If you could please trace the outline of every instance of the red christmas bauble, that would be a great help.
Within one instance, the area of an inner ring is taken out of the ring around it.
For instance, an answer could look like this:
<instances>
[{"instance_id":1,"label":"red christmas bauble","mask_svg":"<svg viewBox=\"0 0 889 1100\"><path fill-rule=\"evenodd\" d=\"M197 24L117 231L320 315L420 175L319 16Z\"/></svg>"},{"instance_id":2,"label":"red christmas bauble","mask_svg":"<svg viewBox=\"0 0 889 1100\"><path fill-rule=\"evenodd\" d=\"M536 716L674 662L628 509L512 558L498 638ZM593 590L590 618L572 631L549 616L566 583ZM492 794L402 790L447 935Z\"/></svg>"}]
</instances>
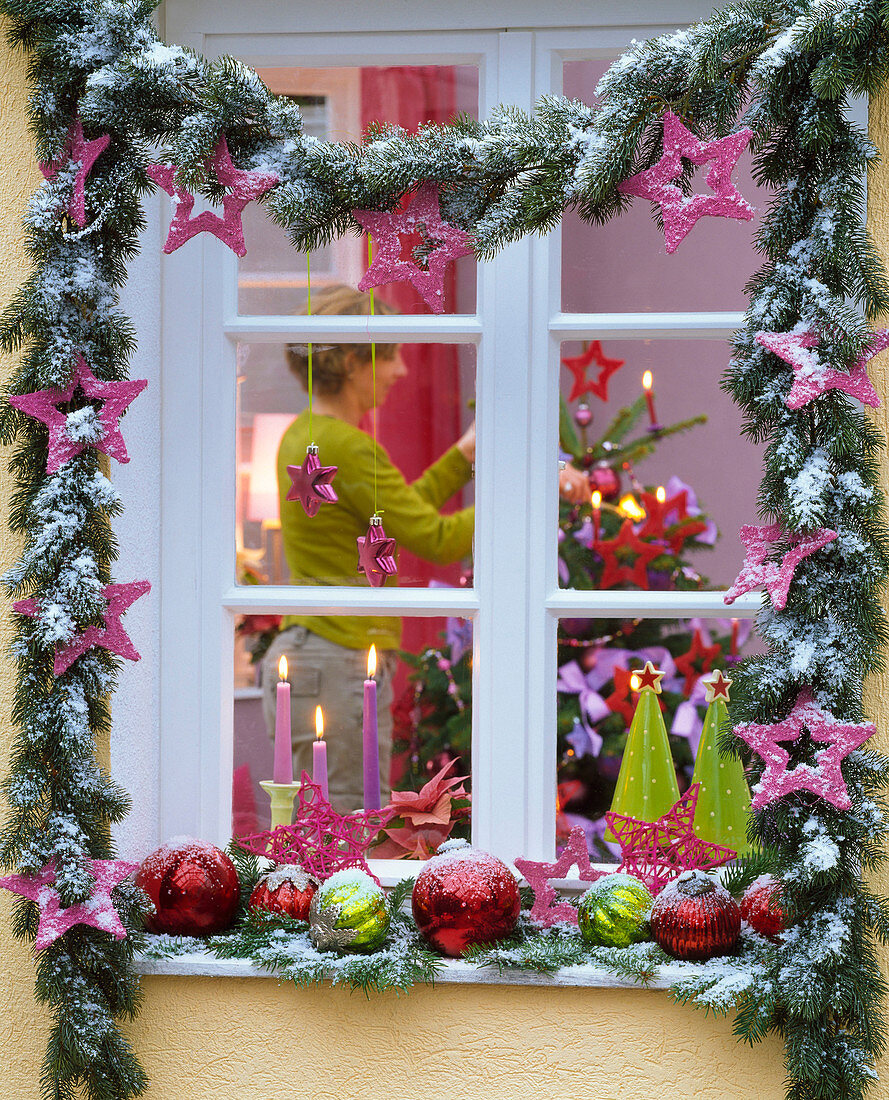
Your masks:
<instances>
[{"instance_id":1,"label":"red christmas bauble","mask_svg":"<svg viewBox=\"0 0 889 1100\"><path fill-rule=\"evenodd\" d=\"M781 904L781 884L770 875L763 875L756 879L743 894L740 904L741 917L758 933L768 938L773 939L788 927L787 918Z\"/></svg>"},{"instance_id":2,"label":"red christmas bauble","mask_svg":"<svg viewBox=\"0 0 889 1100\"><path fill-rule=\"evenodd\" d=\"M197 840L186 839L166 844L147 857L137 871L135 882L148 896L156 911L145 920L148 931L175 935L201 936L219 933L231 924L236 914L240 898L240 885L234 865L225 853L213 845Z\"/></svg>"},{"instance_id":3,"label":"red christmas bauble","mask_svg":"<svg viewBox=\"0 0 889 1100\"><path fill-rule=\"evenodd\" d=\"M603 501L610 502L616 499L620 495L621 483L618 473L606 462L596 464L588 473L591 490L598 490L602 495Z\"/></svg>"},{"instance_id":4,"label":"red christmas bauble","mask_svg":"<svg viewBox=\"0 0 889 1100\"><path fill-rule=\"evenodd\" d=\"M515 926L520 909L520 898L516 879L505 864L495 857L470 846L465 840L451 840L440 846L437 854L429 859L416 879L412 896L413 916L422 935L439 952L454 957L460 956L469 945L493 942L509 934Z\"/></svg>"},{"instance_id":5,"label":"red christmas bauble","mask_svg":"<svg viewBox=\"0 0 889 1100\"><path fill-rule=\"evenodd\" d=\"M307 921L312 899L318 887L318 881L297 864L281 865L258 881L251 894L249 904L251 908L255 907L302 921Z\"/></svg>"},{"instance_id":6,"label":"red christmas bauble","mask_svg":"<svg viewBox=\"0 0 889 1100\"><path fill-rule=\"evenodd\" d=\"M699 869L682 872L679 877L666 885L656 899L649 918L653 939L671 956L684 961L701 961L730 952L734 948L740 932L741 918L740 910L732 897L722 885Z\"/></svg>"}]
</instances>

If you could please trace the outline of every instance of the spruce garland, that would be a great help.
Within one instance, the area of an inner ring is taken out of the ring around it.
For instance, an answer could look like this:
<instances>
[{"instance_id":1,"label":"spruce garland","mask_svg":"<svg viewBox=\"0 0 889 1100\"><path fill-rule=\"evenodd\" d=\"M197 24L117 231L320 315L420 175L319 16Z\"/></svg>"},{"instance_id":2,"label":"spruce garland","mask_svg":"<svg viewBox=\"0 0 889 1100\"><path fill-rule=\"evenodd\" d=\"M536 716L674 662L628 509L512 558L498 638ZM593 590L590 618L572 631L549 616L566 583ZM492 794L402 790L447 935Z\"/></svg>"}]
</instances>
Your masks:
<instances>
[{"instance_id":1,"label":"spruce garland","mask_svg":"<svg viewBox=\"0 0 889 1100\"><path fill-rule=\"evenodd\" d=\"M85 228L66 217L72 180L64 170L41 185L29 204L24 227L33 270L0 321L0 348L22 354L6 391L14 395L68 382L79 351L100 379L123 379L134 336L117 303L128 259L137 250L151 146L158 145L187 186L218 200L220 192L204 166L222 132L237 166L278 172L281 182L263 201L302 251L356 229L351 210L391 208L403 192L428 179L440 184L443 217L472 232L481 259L530 231L547 231L572 206L588 221L604 222L627 206L615 185L660 157L660 117L669 108L702 137L720 136L745 124L754 130L756 176L776 192L756 242L766 261L749 285L751 303L724 383L746 414L746 433L767 445L759 510L791 534L826 525L840 537L799 566L786 608L777 612L765 598L758 625L770 652L743 663L737 676L735 717L760 723L782 719L805 686L839 719L862 720L862 678L879 667L888 634L877 595L889 567L889 548L877 478L878 430L850 400L834 391L793 412L783 404L792 382L790 367L756 342L758 331L818 330L832 365L850 369L869 341L866 321L889 309L889 287L861 220L863 179L877 151L845 115L849 96L879 92L889 73L889 7L879 0L741 0L684 31L634 45L602 78L598 109L545 96L532 114L501 106L485 121L421 127L416 135L381 126L359 148L320 142L304 135L298 110L231 57L208 64L190 51L158 42L150 23L155 0L0 0L12 41L30 53L31 126L39 159L57 160L76 113L90 138L108 133L112 141L87 178ZM10 596L37 598L47 613L39 619L19 618L13 652L19 668L13 717L19 731L4 789L11 809L0 839L0 860L8 869L29 874L54 859L63 904L83 901L91 889L85 860L111 858L110 824L126 814L127 798L94 761L95 740L107 732L117 661L103 649L90 649L56 680L52 674L53 647L101 618L101 588L110 581L116 550L111 523L121 503L91 450L46 476L46 430L5 404L0 409L0 439L15 443L10 526L25 537L24 554L3 580ZM885 757L858 749L844 767L853 807L845 813L804 794L781 800L756 813L752 827L800 920L779 950L758 958L735 1021L737 1032L752 1041L773 1030L785 1041L790 1097L859 1097L872 1079L884 1037L875 936L889 940L888 908L861 880L881 859L887 831L879 797L889 771ZM92 928L74 927L38 959L37 996L51 1004L55 1019L43 1072L44 1095L70 1098L81 1085L96 1100L135 1097L146 1079L115 1021L136 1011L138 995L131 955L139 945L139 897L124 885L115 894L130 936L120 944ZM33 938L34 906L16 906L15 932ZM675 988L683 999L705 991L691 975ZM812 745L799 743L790 762L812 761Z\"/></svg>"}]
</instances>

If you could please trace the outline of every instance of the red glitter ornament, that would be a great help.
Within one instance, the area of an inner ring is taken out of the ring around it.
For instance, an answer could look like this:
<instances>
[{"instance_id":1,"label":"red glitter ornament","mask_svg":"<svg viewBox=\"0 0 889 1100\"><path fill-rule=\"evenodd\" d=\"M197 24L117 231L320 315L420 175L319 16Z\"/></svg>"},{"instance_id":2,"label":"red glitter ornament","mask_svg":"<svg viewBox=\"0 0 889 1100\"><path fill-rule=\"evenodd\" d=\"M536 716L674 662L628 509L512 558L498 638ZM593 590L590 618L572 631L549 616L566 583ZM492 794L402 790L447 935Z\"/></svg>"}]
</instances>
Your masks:
<instances>
[{"instance_id":1,"label":"red glitter ornament","mask_svg":"<svg viewBox=\"0 0 889 1100\"><path fill-rule=\"evenodd\" d=\"M296 920L307 921L311 902L318 887L318 881L297 864L289 864L277 868L258 881L251 894L249 905L253 908L260 908L272 913L277 913Z\"/></svg>"},{"instance_id":2,"label":"red glitter ornament","mask_svg":"<svg viewBox=\"0 0 889 1100\"><path fill-rule=\"evenodd\" d=\"M726 954L734 948L740 932L741 914L737 904L725 888L713 878L698 870L691 870L683 873L660 892L650 914L650 925L653 939L672 957L685 961L704 961L718 955Z\"/></svg>"},{"instance_id":3,"label":"red glitter ornament","mask_svg":"<svg viewBox=\"0 0 889 1100\"><path fill-rule=\"evenodd\" d=\"M602 499L606 502L611 502L619 497L621 489L621 481L618 473L605 462L592 467L588 474L591 490L598 490L602 495Z\"/></svg>"},{"instance_id":4,"label":"red glitter ornament","mask_svg":"<svg viewBox=\"0 0 889 1100\"><path fill-rule=\"evenodd\" d=\"M148 896L155 908L154 914L147 918L146 925L149 931L174 935L198 936L215 934L227 928L235 917L240 899L240 885L235 867L226 854L214 845L197 840L185 838L162 846L144 860L136 874L135 882Z\"/></svg>"},{"instance_id":5,"label":"red glitter ornament","mask_svg":"<svg viewBox=\"0 0 889 1100\"><path fill-rule=\"evenodd\" d=\"M787 915L782 906L782 895L781 884L770 875L762 875L755 880L743 894L740 904L740 912L742 919L752 927L754 931L770 939L774 939L788 927Z\"/></svg>"},{"instance_id":6,"label":"red glitter ornament","mask_svg":"<svg viewBox=\"0 0 889 1100\"><path fill-rule=\"evenodd\" d=\"M458 958L470 945L494 942L508 935L515 925L520 909L520 897L516 880L506 865L495 857L472 847L464 840L451 840L440 846L437 855L429 859L416 879L412 896L413 916L422 935L437 951Z\"/></svg>"}]
</instances>

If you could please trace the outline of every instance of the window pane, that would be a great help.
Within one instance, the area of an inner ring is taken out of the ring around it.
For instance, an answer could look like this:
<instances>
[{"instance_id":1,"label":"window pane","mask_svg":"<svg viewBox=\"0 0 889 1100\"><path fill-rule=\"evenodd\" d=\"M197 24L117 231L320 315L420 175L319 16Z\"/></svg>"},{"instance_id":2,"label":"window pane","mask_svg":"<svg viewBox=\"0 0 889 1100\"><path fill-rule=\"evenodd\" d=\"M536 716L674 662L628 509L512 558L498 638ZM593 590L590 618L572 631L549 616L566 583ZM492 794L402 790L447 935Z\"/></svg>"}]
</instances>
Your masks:
<instances>
[{"instance_id":1,"label":"window pane","mask_svg":"<svg viewBox=\"0 0 889 1100\"><path fill-rule=\"evenodd\" d=\"M310 619L269 615L241 615L236 622L235 643L233 835L242 836L270 826L270 801L260 782L273 777L279 659L283 654L288 662L293 773L297 781L304 768L312 774L316 706L322 707L330 799L342 813L364 806L365 764L363 734L363 702L369 639L374 636L373 618L338 616ZM405 810L371 854L381 858L424 858L449 836L469 836L472 635L470 622L456 618L407 618L400 624L401 642L393 645L384 638L377 657L377 712L381 800L383 807L391 800ZM436 809L443 822L423 820ZM422 797L405 798L402 792L415 792ZM447 785L455 775L464 779Z\"/></svg>"},{"instance_id":2,"label":"window pane","mask_svg":"<svg viewBox=\"0 0 889 1100\"><path fill-rule=\"evenodd\" d=\"M610 809L652 821L667 810L692 781L707 707L701 677L719 668L730 678L732 666L743 656L762 650L751 620L727 619L673 620L561 619L558 636L558 762L557 847L563 847L572 828L582 826L591 852L601 863L618 861L620 849L606 833L604 814ZM633 792L639 806L652 805L651 817L635 809L624 793L613 807L632 721L640 695L630 683L632 669L642 669L648 660L665 675L660 683L663 730L654 722L649 725L649 759L627 760L619 790ZM696 826L730 808L723 826L726 835L737 831L737 814L746 808L744 784L727 781L715 792L712 784L700 794L701 818L695 817ZM734 775L728 761L722 775ZM665 738L670 752L662 750ZM718 798L720 809L710 804Z\"/></svg>"},{"instance_id":3,"label":"window pane","mask_svg":"<svg viewBox=\"0 0 889 1100\"><path fill-rule=\"evenodd\" d=\"M478 118L478 68L464 65L406 65L400 66L325 69L281 68L256 70L272 90L291 97L300 104L307 133L325 140L357 141L371 123L391 123L413 132L424 122L448 123L459 113ZM302 311L306 301L306 257L293 249L284 230L277 226L258 204L250 204L242 215L249 252L238 264L238 306L240 314L285 315ZM317 289L340 284L356 287L367 267L367 239L348 235L310 254L314 309ZM445 279L445 311L449 313L475 312L476 268L474 257L466 256L449 266ZM400 313L430 313L430 309L409 282L386 285L377 292L380 301ZM406 236L402 242L408 256L419 241Z\"/></svg>"},{"instance_id":4,"label":"window pane","mask_svg":"<svg viewBox=\"0 0 889 1100\"><path fill-rule=\"evenodd\" d=\"M744 559L739 526L757 520L756 500L761 467L761 449L741 436L742 413L718 386L731 352L725 340L611 340L602 342L566 342L561 347L562 451L573 467L561 475L559 570L562 588L724 588L733 582ZM640 557L656 546L663 551L635 570ZM600 511L592 509L589 493L597 489L602 493ZM704 417L706 422L689 424L686 430L668 434L678 425ZM645 372L651 372L650 405L643 386ZM663 489L666 508L658 508L657 490ZM597 388L574 397L588 382ZM647 545L643 550L630 541L637 536ZM651 431L653 422L663 430ZM620 535L623 545L612 542Z\"/></svg>"},{"instance_id":5,"label":"window pane","mask_svg":"<svg viewBox=\"0 0 889 1100\"><path fill-rule=\"evenodd\" d=\"M770 192L756 186L751 176L751 153L744 152L732 176L741 195L755 208L755 219L748 221L702 216L672 255L666 253L663 233L652 218L653 206L647 199L634 198L627 212L600 227L584 223L575 212L565 212L562 225L562 309L566 312L618 312L744 310L748 304L742 288L763 262L753 247L753 241ZM566 62L563 70L565 96L591 104L595 103L594 89L610 62L598 59ZM702 170L695 175L692 187L698 193L710 193Z\"/></svg>"},{"instance_id":6,"label":"window pane","mask_svg":"<svg viewBox=\"0 0 889 1100\"><path fill-rule=\"evenodd\" d=\"M386 583L414 586L471 584L471 553L474 524L472 468L465 455L473 453L465 434L472 427L475 379L475 347L462 345L377 345L376 357L379 444L374 492L373 413L364 414L356 427L348 418L373 404L371 345L342 345L315 349L313 366L315 411L310 425L304 384L307 363L305 346L258 343L239 346L236 535L240 583L368 584L357 571L357 538L366 534L375 499L387 535L397 540L398 573ZM303 467L311 437L319 447L318 462L339 468L331 481L339 502L322 504L311 519L298 500L284 500L292 485L287 465Z\"/></svg>"}]
</instances>

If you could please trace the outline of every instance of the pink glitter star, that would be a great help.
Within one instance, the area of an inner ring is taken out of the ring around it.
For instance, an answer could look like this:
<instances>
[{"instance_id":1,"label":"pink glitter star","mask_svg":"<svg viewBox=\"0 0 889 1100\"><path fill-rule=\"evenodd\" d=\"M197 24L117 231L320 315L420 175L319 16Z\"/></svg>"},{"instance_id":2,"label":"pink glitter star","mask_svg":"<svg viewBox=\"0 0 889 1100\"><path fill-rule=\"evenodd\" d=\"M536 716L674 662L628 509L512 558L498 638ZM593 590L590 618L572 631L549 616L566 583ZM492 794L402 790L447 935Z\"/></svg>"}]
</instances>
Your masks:
<instances>
[{"instance_id":1,"label":"pink glitter star","mask_svg":"<svg viewBox=\"0 0 889 1100\"><path fill-rule=\"evenodd\" d=\"M684 871L694 869L707 870L723 865L736 857L736 851L698 839L693 829L700 784L694 783L669 811L654 823L650 823L608 811L605 815L608 826L620 845L622 860L617 871L630 874L644 882L653 894L657 894L666 884Z\"/></svg>"},{"instance_id":2,"label":"pink glitter star","mask_svg":"<svg viewBox=\"0 0 889 1100\"><path fill-rule=\"evenodd\" d=\"M840 390L874 408L882 404L867 374L866 365L875 355L889 347L889 330L879 330L873 334L873 338L867 350L848 373L823 363L810 349L819 345L819 337L810 332L760 332L755 336L758 343L792 366L794 374L793 384L785 399L785 406L792 410L799 409L829 390Z\"/></svg>"},{"instance_id":3,"label":"pink glitter star","mask_svg":"<svg viewBox=\"0 0 889 1100\"><path fill-rule=\"evenodd\" d=\"M535 900L530 914L533 919L547 928L559 922L565 922L578 925L577 910L567 902L555 903L558 897L556 889L547 881L552 878L564 879L572 866L578 867L579 881L592 883L609 872L592 869L589 857L584 830L581 826L576 826L570 831L568 843L555 863L534 861L522 858L515 858L514 863L533 890Z\"/></svg>"},{"instance_id":4,"label":"pink glitter star","mask_svg":"<svg viewBox=\"0 0 889 1100\"><path fill-rule=\"evenodd\" d=\"M88 142L84 140L83 127L79 116L76 116L68 132L62 154L58 160L48 162L40 162L39 167L46 180L54 179L60 170L69 163L75 163L77 167L71 196L67 212L80 228L84 228L86 223L85 208L85 182L95 162L110 143L110 138L107 134Z\"/></svg>"},{"instance_id":5,"label":"pink glitter star","mask_svg":"<svg viewBox=\"0 0 889 1100\"><path fill-rule=\"evenodd\" d=\"M371 518L366 535L357 537L358 553L358 562L357 571L366 575L370 584L375 587L383 585L386 576L397 574L397 565L394 555L396 547L395 540L386 536L379 515Z\"/></svg>"},{"instance_id":6,"label":"pink glitter star","mask_svg":"<svg viewBox=\"0 0 889 1100\"><path fill-rule=\"evenodd\" d=\"M315 517L324 502L334 503L338 502L338 496L330 484L338 468L334 466L321 466L317 449L310 446L307 450L306 458L302 466L288 465L287 470L291 480L291 486L286 495L286 501L300 501L308 517Z\"/></svg>"},{"instance_id":7,"label":"pink glitter star","mask_svg":"<svg viewBox=\"0 0 889 1100\"><path fill-rule=\"evenodd\" d=\"M619 192L648 199L661 206L667 253L672 253L701 216L712 216L748 220L753 217L754 210L740 194L731 179L731 174L741 155L753 136L753 131L746 128L723 138L707 142L700 142L672 111L666 111L663 121L663 155L658 163L618 184ZM715 162L706 175L706 184L714 191L712 195L694 194L687 197L674 181L683 175L683 157L700 167L709 161Z\"/></svg>"},{"instance_id":8,"label":"pink glitter star","mask_svg":"<svg viewBox=\"0 0 889 1100\"><path fill-rule=\"evenodd\" d=\"M745 560L739 575L724 596L724 603L731 604L740 595L762 585L766 588L776 609L781 610L786 606L790 586L796 568L799 563L838 537L835 531L819 528L807 535L785 533L778 523L765 526L743 525L740 530L740 536L747 549ZM789 548L783 557L780 564L766 560L774 544L783 538L788 542Z\"/></svg>"},{"instance_id":9,"label":"pink glitter star","mask_svg":"<svg viewBox=\"0 0 889 1100\"><path fill-rule=\"evenodd\" d=\"M107 602L103 627L88 626L85 631L63 646L56 646L54 661L54 675L59 678L84 652L96 645L129 660L138 661L140 657L120 621L121 615L139 598L150 590L151 585L146 579L123 584L109 584L102 590ZM28 617L39 616L40 608L37 599L30 598L13 603L13 611Z\"/></svg>"},{"instance_id":10,"label":"pink glitter star","mask_svg":"<svg viewBox=\"0 0 889 1100\"><path fill-rule=\"evenodd\" d=\"M88 925L109 933L117 939L124 939L127 933L114 907L111 897L112 889L138 868L138 864L118 860L90 861L90 868L95 880L93 891L88 901L65 908L61 907L58 893L54 888L56 877L53 864L47 864L36 877L15 874L0 878L0 887L37 902L40 911L38 928L34 948L35 952L43 950L75 925Z\"/></svg>"},{"instance_id":11,"label":"pink glitter star","mask_svg":"<svg viewBox=\"0 0 889 1100\"><path fill-rule=\"evenodd\" d=\"M171 165L151 165L146 168L147 175L163 190L174 199L175 211L163 251L169 255L198 233L209 232L225 243L239 256L246 255L241 214L249 202L260 197L280 181L275 173L241 170L233 167L224 133L220 137L210 163L220 184L232 190L222 198L224 218L209 211L202 212L195 218L191 217L195 196L175 183L175 167Z\"/></svg>"},{"instance_id":12,"label":"pink glitter star","mask_svg":"<svg viewBox=\"0 0 889 1100\"><path fill-rule=\"evenodd\" d=\"M353 212L353 217L377 241L378 251L370 267L357 286L362 291L391 282L409 280L436 314L444 311L443 288L444 271L449 262L472 252L470 235L441 219L438 188L434 183L426 182L418 188L409 206L402 210L390 213L362 210ZM435 246L427 256L425 269L412 259L402 259L402 236L418 232Z\"/></svg>"},{"instance_id":13,"label":"pink glitter star","mask_svg":"<svg viewBox=\"0 0 889 1100\"><path fill-rule=\"evenodd\" d=\"M73 375L65 390L55 387L26 394L8 396L9 403L22 412L45 423L49 428L47 474L53 475L68 461L89 447L93 447L125 464L130 460L117 421L129 405L147 385L147 380L101 381L96 379L82 356L78 354ZM103 401L102 407L95 414L94 424L98 434L89 432L90 425L84 425L82 417L85 409L64 413L57 408L60 403L70 402L77 388L81 390L85 397ZM77 428L81 426L88 428L78 437Z\"/></svg>"},{"instance_id":14,"label":"pink glitter star","mask_svg":"<svg viewBox=\"0 0 889 1100\"><path fill-rule=\"evenodd\" d=\"M841 810L849 810L851 803L841 771L841 760L875 734L877 728L871 723L843 723L815 703L811 689L804 689L799 694L791 712L784 720L771 724L742 723L734 727L734 732L766 762L766 769L753 791L752 808L757 809L793 791L808 791L829 802ZM796 741L806 728L812 740L824 743L828 746L815 752L816 767L801 762L788 771L789 754L778 742Z\"/></svg>"}]
</instances>

